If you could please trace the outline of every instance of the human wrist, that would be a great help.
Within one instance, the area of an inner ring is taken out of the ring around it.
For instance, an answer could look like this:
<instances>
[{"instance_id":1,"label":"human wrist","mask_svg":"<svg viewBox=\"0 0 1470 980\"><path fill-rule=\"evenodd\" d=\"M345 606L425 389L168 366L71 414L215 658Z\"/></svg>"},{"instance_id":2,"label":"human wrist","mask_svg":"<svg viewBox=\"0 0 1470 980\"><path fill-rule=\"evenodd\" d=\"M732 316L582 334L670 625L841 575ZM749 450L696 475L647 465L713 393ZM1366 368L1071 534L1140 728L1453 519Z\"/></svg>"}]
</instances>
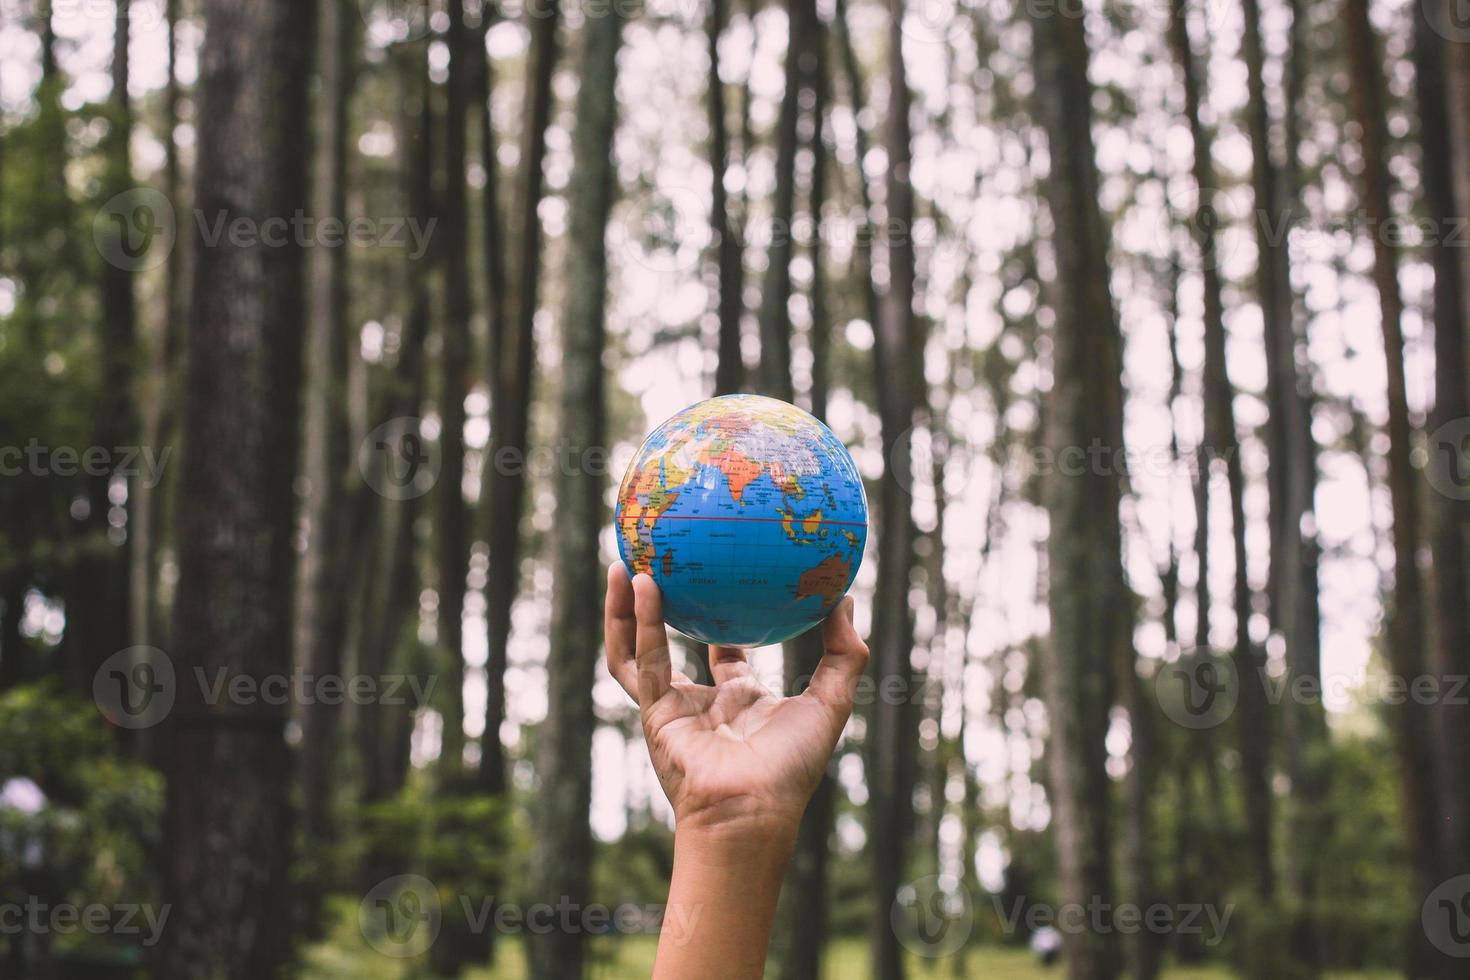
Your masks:
<instances>
[{"instance_id":1,"label":"human wrist","mask_svg":"<svg viewBox=\"0 0 1470 980\"><path fill-rule=\"evenodd\" d=\"M796 842L796 822L780 815L751 815L713 820L708 812L676 818L673 873L653 980L682 980L694 976L719 976L724 980L757 980L761 977L781 885Z\"/></svg>"},{"instance_id":2,"label":"human wrist","mask_svg":"<svg viewBox=\"0 0 1470 980\"><path fill-rule=\"evenodd\" d=\"M696 864L713 869L734 867L749 871L771 866L784 868L794 850L800 819L780 814L754 814L713 818L704 813L677 819L675 831L676 857L683 855Z\"/></svg>"}]
</instances>

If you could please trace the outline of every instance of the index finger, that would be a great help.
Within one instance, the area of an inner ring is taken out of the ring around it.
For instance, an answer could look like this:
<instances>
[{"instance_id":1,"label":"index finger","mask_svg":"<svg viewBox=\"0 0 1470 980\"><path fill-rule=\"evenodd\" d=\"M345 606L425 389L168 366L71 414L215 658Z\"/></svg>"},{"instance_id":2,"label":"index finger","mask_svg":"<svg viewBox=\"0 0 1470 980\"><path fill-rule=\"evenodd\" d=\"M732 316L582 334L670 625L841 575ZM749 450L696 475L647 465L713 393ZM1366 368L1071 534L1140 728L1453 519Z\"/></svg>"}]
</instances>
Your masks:
<instances>
[{"instance_id":1,"label":"index finger","mask_svg":"<svg viewBox=\"0 0 1470 980\"><path fill-rule=\"evenodd\" d=\"M854 601L849 595L828 617L823 624L822 633L825 651L803 696L812 697L836 712L844 725L853 708L857 684L869 663L869 652L866 645L858 635L853 624Z\"/></svg>"}]
</instances>

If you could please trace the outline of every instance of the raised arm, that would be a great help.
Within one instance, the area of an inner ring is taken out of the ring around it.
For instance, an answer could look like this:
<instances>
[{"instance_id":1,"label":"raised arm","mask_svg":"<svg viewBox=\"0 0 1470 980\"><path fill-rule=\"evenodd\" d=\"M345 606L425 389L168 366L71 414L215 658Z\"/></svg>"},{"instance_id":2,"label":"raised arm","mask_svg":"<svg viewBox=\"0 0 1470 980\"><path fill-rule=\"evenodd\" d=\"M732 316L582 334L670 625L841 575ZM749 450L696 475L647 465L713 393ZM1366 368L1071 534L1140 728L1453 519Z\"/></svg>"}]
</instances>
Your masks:
<instances>
[{"instance_id":1,"label":"raised arm","mask_svg":"<svg viewBox=\"0 0 1470 980\"><path fill-rule=\"evenodd\" d=\"M845 598L823 625L824 655L806 691L792 698L775 695L756 680L744 650L720 646L708 649L714 686L698 684L672 668L658 587L649 575L630 580L621 561L610 566L605 613L605 643L609 670L640 707L642 723L656 773L674 809L676 823L674 868L653 980L711 977L733 980L761 978L782 878L793 848L799 822L851 714L856 684L867 665L869 652L852 625L853 599Z\"/></svg>"}]
</instances>

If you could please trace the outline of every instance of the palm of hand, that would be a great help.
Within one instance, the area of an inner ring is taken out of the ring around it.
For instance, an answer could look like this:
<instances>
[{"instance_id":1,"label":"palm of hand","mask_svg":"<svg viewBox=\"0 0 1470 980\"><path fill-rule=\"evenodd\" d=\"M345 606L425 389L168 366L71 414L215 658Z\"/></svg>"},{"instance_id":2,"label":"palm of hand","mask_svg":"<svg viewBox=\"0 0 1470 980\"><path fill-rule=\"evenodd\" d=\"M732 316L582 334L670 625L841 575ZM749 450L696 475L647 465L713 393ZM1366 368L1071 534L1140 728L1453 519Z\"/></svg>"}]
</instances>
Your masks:
<instances>
[{"instance_id":1,"label":"palm of hand","mask_svg":"<svg viewBox=\"0 0 1470 980\"><path fill-rule=\"evenodd\" d=\"M644 730L657 774L680 819L728 818L751 815L798 816L819 781L833 747L832 721L826 708L814 699L775 696L751 675L743 674L710 687L680 677L644 717Z\"/></svg>"},{"instance_id":2,"label":"palm of hand","mask_svg":"<svg viewBox=\"0 0 1470 980\"><path fill-rule=\"evenodd\" d=\"M780 698L757 681L743 649L711 646L709 653L714 686L698 684L672 668L659 588L647 574L631 582L621 561L609 567L605 620L605 648L609 672L638 705L654 768L674 809L676 821L716 824L753 818L796 823L817 785L853 709L856 683L868 664L869 652L854 629L852 599L845 599L822 625L824 652L803 694Z\"/></svg>"}]
</instances>

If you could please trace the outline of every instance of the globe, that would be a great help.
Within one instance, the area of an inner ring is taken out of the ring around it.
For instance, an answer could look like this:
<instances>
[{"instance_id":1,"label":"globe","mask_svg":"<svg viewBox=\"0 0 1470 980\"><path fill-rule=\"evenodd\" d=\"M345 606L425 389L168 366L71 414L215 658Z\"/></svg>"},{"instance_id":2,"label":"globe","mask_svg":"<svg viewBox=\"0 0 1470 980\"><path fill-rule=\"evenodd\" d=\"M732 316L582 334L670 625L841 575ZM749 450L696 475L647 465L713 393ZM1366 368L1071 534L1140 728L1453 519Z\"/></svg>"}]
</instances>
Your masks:
<instances>
[{"instance_id":1,"label":"globe","mask_svg":"<svg viewBox=\"0 0 1470 980\"><path fill-rule=\"evenodd\" d=\"M849 589L860 565L867 533L867 503L861 478L849 452L826 425L798 407L772 398L740 394L704 400L677 413L651 433L632 460L619 490L614 518L620 555L631 574L649 573L661 587L665 622L682 633L705 643L746 647L778 643L798 635L825 619Z\"/></svg>"}]
</instances>

